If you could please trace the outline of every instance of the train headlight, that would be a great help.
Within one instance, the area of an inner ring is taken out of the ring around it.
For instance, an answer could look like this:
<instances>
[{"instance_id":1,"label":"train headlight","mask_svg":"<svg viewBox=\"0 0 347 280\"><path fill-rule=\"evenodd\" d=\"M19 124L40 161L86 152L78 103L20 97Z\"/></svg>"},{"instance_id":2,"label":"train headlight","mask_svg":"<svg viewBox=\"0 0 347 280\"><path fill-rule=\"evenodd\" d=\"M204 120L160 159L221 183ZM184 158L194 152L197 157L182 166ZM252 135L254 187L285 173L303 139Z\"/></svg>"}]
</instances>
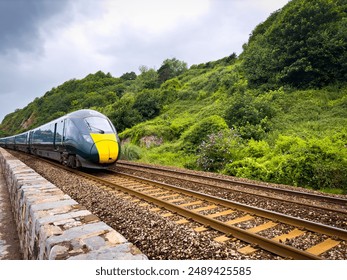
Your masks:
<instances>
[{"instance_id":1,"label":"train headlight","mask_svg":"<svg viewBox=\"0 0 347 280\"><path fill-rule=\"evenodd\" d=\"M93 140L90 135L82 135L85 141L92 144L94 143Z\"/></svg>"}]
</instances>

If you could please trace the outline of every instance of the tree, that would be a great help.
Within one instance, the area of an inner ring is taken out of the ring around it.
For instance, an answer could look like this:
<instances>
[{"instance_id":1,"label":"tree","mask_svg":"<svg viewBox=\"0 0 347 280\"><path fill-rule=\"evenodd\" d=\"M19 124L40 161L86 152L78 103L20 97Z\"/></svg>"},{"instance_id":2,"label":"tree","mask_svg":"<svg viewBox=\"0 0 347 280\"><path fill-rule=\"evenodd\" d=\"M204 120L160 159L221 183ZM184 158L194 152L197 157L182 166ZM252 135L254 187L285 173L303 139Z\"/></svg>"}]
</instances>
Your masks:
<instances>
[{"instance_id":1,"label":"tree","mask_svg":"<svg viewBox=\"0 0 347 280\"><path fill-rule=\"evenodd\" d=\"M344 81L347 76L346 72L347 62L347 17L345 1L315 0L292 0L281 10L270 16L268 20L256 27L247 45L244 46L243 63L245 73L251 87L256 87L264 85L269 88L275 88L284 85L288 85L300 88L306 88L311 86L320 87L338 81Z\"/></svg>"},{"instance_id":2,"label":"tree","mask_svg":"<svg viewBox=\"0 0 347 280\"><path fill-rule=\"evenodd\" d=\"M136 99L134 103L133 108L137 110L142 116L144 121L152 118L158 115L160 111L161 107L160 100L160 95L158 91L159 90L144 90L142 91L136 95Z\"/></svg>"},{"instance_id":3,"label":"tree","mask_svg":"<svg viewBox=\"0 0 347 280\"><path fill-rule=\"evenodd\" d=\"M137 76L135 72L131 71L133 72L127 72L123 74L120 78L127 81L129 80L132 81L130 80L135 80Z\"/></svg>"},{"instance_id":4,"label":"tree","mask_svg":"<svg viewBox=\"0 0 347 280\"><path fill-rule=\"evenodd\" d=\"M142 121L142 118L140 114L137 110L133 108L135 101L133 94L128 93L124 95L123 95L121 99L120 99L111 106L114 107L110 111L108 116L109 116L112 122L115 126L119 132L131 127L136 124Z\"/></svg>"},{"instance_id":5,"label":"tree","mask_svg":"<svg viewBox=\"0 0 347 280\"><path fill-rule=\"evenodd\" d=\"M183 73L187 70L187 63L186 63L175 58L171 58L173 59L168 59L164 60L160 68L159 68L157 72L159 76L159 83L162 84L162 83Z\"/></svg>"},{"instance_id":6,"label":"tree","mask_svg":"<svg viewBox=\"0 0 347 280\"><path fill-rule=\"evenodd\" d=\"M158 87L158 75L156 71L152 68L147 68L149 67L143 65L139 67L139 69L141 73L137 78L136 81L137 82L140 89L153 89Z\"/></svg>"}]
</instances>

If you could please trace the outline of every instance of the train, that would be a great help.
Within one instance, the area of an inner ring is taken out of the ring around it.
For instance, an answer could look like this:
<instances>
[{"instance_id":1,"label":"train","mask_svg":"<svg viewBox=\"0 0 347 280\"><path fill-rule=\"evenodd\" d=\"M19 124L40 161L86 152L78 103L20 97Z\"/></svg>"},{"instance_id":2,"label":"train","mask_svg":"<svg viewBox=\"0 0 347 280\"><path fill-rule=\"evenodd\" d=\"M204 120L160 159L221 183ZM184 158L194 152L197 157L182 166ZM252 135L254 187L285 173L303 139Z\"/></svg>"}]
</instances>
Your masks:
<instances>
[{"instance_id":1,"label":"train","mask_svg":"<svg viewBox=\"0 0 347 280\"><path fill-rule=\"evenodd\" d=\"M0 138L0 147L21 151L42 157L57 161L66 166L73 168L105 169L115 164L120 155L120 142L115 128L111 121L104 115L94 110L86 109L76 111L72 112L29 131L12 136Z\"/></svg>"}]
</instances>

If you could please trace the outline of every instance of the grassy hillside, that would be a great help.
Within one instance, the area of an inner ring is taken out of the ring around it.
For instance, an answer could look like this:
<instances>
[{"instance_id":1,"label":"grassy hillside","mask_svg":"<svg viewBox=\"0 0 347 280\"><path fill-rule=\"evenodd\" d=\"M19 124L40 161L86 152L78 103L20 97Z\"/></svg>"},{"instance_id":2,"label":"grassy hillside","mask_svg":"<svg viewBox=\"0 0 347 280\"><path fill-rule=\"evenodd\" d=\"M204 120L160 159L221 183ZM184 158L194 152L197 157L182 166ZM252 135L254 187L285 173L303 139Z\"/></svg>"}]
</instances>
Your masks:
<instances>
[{"instance_id":1,"label":"grassy hillside","mask_svg":"<svg viewBox=\"0 0 347 280\"><path fill-rule=\"evenodd\" d=\"M209 91L204 87L197 92L192 80L186 82L181 93L195 92L191 95L185 95L185 99L178 99L169 106L164 107L160 115L153 119L125 130L119 136L128 143L124 149L129 151L128 157L143 161L225 173L230 175L293 185L307 186L316 189L325 189L334 188L337 193L346 192L347 168L347 86L329 86L319 89L294 90L281 88L261 93L256 90L247 89L241 78L233 87L225 87L222 83L217 90ZM216 67L198 77L202 80L211 81L212 76L222 72L231 75L237 66ZM205 86L211 86L210 81Z\"/></svg>"},{"instance_id":2,"label":"grassy hillside","mask_svg":"<svg viewBox=\"0 0 347 280\"><path fill-rule=\"evenodd\" d=\"M109 116L117 128L123 143L123 157L148 162L223 173L231 175L265 181L295 185L339 193L347 193L347 86L346 82L347 56L347 6L344 1L314 0L293 0L255 28L240 57L234 54L216 61L188 67L185 63L174 58L165 60L158 70L141 67L139 76L132 72L117 78L99 71L80 80L70 80L46 93L43 97L36 99L26 107L6 116L0 127L0 133L4 135L16 133L34 127L71 111L83 108L93 108Z\"/></svg>"}]
</instances>

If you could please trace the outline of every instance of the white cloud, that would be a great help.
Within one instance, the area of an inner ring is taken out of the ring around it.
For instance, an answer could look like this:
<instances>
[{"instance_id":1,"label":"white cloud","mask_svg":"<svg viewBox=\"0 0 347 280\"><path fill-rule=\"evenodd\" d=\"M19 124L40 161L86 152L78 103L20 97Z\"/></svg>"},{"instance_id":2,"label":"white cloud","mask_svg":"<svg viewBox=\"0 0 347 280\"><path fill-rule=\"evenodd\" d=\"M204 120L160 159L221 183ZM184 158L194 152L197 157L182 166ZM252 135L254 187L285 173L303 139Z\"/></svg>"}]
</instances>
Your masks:
<instances>
[{"instance_id":1,"label":"white cloud","mask_svg":"<svg viewBox=\"0 0 347 280\"><path fill-rule=\"evenodd\" d=\"M206 0L195 0L185 1L181 0L175 1L165 1L153 0L143 1L139 0L125 1L114 1L110 0L106 2L105 7L107 11L105 18L108 26L118 25L120 27L130 27L146 34L160 34L173 29L182 22L186 22L193 21L209 11L210 1Z\"/></svg>"}]
</instances>

